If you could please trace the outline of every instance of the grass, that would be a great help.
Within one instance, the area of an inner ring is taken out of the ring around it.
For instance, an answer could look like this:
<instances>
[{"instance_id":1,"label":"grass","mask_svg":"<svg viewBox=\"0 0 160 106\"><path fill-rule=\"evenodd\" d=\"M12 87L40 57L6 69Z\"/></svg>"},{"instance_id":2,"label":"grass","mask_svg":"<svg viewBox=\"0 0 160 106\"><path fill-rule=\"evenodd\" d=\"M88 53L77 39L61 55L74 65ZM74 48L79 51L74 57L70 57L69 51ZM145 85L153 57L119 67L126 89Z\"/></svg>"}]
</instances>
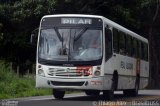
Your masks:
<instances>
[{"instance_id":1,"label":"grass","mask_svg":"<svg viewBox=\"0 0 160 106\"><path fill-rule=\"evenodd\" d=\"M10 70L9 65L1 61L0 62L0 99L16 98L21 97L38 96L46 95L50 95L51 93L51 89L39 89L35 88L35 79L34 77L30 77L20 78L12 71Z\"/></svg>"}]
</instances>

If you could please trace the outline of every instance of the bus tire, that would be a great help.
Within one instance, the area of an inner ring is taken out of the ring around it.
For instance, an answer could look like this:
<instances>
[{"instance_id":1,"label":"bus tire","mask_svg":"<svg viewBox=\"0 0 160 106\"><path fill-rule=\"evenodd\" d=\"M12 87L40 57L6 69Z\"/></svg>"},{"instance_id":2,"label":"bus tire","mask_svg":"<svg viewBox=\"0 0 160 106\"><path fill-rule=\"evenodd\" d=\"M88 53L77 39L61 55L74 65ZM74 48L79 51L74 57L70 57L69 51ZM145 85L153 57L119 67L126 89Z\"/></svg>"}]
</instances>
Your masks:
<instances>
[{"instance_id":1,"label":"bus tire","mask_svg":"<svg viewBox=\"0 0 160 106\"><path fill-rule=\"evenodd\" d=\"M112 82L113 80L113 85L112 85L114 90L117 90L118 86L118 73L116 69L114 72Z\"/></svg>"},{"instance_id":2,"label":"bus tire","mask_svg":"<svg viewBox=\"0 0 160 106\"><path fill-rule=\"evenodd\" d=\"M140 82L140 78L139 75L137 75L135 83L135 88L133 89L124 90L123 92L125 96L137 96L138 94L139 86Z\"/></svg>"},{"instance_id":3,"label":"bus tire","mask_svg":"<svg viewBox=\"0 0 160 106\"><path fill-rule=\"evenodd\" d=\"M139 87L140 83L140 77L141 76L137 75L135 84L135 88L133 92L133 96L137 96L138 94Z\"/></svg>"},{"instance_id":4,"label":"bus tire","mask_svg":"<svg viewBox=\"0 0 160 106\"><path fill-rule=\"evenodd\" d=\"M57 99L63 99L64 95L65 95L65 91L53 89L53 92L52 90L54 98Z\"/></svg>"},{"instance_id":5,"label":"bus tire","mask_svg":"<svg viewBox=\"0 0 160 106\"><path fill-rule=\"evenodd\" d=\"M117 90L118 82L118 74L116 70L113 75L111 89L109 90L104 90L103 93L103 98L106 100L112 100L114 97L114 91Z\"/></svg>"},{"instance_id":6,"label":"bus tire","mask_svg":"<svg viewBox=\"0 0 160 106\"><path fill-rule=\"evenodd\" d=\"M85 90L85 94L89 96L99 96L100 92L99 90Z\"/></svg>"},{"instance_id":7,"label":"bus tire","mask_svg":"<svg viewBox=\"0 0 160 106\"><path fill-rule=\"evenodd\" d=\"M112 90L104 90L103 93L103 99L106 100L112 100L114 97L114 91Z\"/></svg>"}]
</instances>

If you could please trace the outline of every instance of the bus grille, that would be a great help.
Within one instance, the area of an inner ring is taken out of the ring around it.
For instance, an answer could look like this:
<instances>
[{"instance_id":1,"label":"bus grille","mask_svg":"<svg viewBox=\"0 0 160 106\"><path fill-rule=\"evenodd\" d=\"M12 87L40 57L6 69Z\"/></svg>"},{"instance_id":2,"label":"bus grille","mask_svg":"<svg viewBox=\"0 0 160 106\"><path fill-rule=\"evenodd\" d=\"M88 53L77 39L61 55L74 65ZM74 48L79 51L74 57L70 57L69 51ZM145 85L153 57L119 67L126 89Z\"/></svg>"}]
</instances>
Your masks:
<instances>
[{"instance_id":1,"label":"bus grille","mask_svg":"<svg viewBox=\"0 0 160 106\"><path fill-rule=\"evenodd\" d=\"M76 77L89 76L89 74L84 74L84 71L82 70L77 71L76 69L61 69L57 68L59 69L53 68L49 68L48 71L48 75L51 76L56 76L69 77Z\"/></svg>"}]
</instances>

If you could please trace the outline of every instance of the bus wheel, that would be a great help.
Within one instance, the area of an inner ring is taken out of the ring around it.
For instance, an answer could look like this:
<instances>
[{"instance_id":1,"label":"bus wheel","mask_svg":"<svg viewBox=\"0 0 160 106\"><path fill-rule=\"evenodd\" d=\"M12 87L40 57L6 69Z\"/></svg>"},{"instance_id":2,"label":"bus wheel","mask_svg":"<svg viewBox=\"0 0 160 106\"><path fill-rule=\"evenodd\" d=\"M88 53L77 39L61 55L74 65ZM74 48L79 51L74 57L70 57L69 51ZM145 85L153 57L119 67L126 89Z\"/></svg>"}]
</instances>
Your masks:
<instances>
[{"instance_id":1,"label":"bus wheel","mask_svg":"<svg viewBox=\"0 0 160 106\"><path fill-rule=\"evenodd\" d=\"M85 94L89 96L98 96L100 93L100 91L98 90L85 90Z\"/></svg>"},{"instance_id":2,"label":"bus wheel","mask_svg":"<svg viewBox=\"0 0 160 106\"><path fill-rule=\"evenodd\" d=\"M138 94L139 86L140 80L138 75L136 78L135 87L135 89L131 89L125 90L123 92L125 96L137 96Z\"/></svg>"},{"instance_id":3,"label":"bus wheel","mask_svg":"<svg viewBox=\"0 0 160 106\"><path fill-rule=\"evenodd\" d=\"M137 96L138 94L139 87L140 81L140 76L139 75L136 77L135 88L133 91L133 96Z\"/></svg>"},{"instance_id":4,"label":"bus wheel","mask_svg":"<svg viewBox=\"0 0 160 106\"><path fill-rule=\"evenodd\" d=\"M109 90L104 90L103 93L103 98L107 100L112 100L114 97L114 91L117 90L118 82L118 74L116 70L113 75L111 89Z\"/></svg>"},{"instance_id":5,"label":"bus wheel","mask_svg":"<svg viewBox=\"0 0 160 106\"><path fill-rule=\"evenodd\" d=\"M104 90L103 93L103 98L106 100L112 100L114 97L114 91L112 90Z\"/></svg>"},{"instance_id":6,"label":"bus wheel","mask_svg":"<svg viewBox=\"0 0 160 106\"><path fill-rule=\"evenodd\" d=\"M52 93L53 91L53 96L57 99L63 99L64 95L65 95L65 91L53 89Z\"/></svg>"},{"instance_id":7,"label":"bus wheel","mask_svg":"<svg viewBox=\"0 0 160 106\"><path fill-rule=\"evenodd\" d=\"M109 90L104 90L103 93L103 98L106 100L112 100L114 97L114 93L116 81L115 82L113 78L111 89Z\"/></svg>"}]
</instances>

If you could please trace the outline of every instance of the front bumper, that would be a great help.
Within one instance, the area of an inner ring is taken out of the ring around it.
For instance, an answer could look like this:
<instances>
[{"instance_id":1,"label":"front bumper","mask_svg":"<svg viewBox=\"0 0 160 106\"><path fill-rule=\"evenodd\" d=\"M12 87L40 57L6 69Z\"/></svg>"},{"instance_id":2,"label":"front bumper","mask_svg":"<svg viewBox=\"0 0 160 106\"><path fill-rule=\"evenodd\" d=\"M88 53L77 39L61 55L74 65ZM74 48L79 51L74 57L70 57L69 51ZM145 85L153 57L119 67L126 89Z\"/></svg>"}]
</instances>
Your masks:
<instances>
[{"instance_id":1,"label":"front bumper","mask_svg":"<svg viewBox=\"0 0 160 106\"><path fill-rule=\"evenodd\" d=\"M103 77L99 77L87 78L69 78L63 77L65 78L61 77L62 78L58 77L45 77L37 75L36 76L36 87L39 88L47 88L62 89L71 89L84 90L88 89L87 90L91 89L89 90L103 90Z\"/></svg>"}]
</instances>

